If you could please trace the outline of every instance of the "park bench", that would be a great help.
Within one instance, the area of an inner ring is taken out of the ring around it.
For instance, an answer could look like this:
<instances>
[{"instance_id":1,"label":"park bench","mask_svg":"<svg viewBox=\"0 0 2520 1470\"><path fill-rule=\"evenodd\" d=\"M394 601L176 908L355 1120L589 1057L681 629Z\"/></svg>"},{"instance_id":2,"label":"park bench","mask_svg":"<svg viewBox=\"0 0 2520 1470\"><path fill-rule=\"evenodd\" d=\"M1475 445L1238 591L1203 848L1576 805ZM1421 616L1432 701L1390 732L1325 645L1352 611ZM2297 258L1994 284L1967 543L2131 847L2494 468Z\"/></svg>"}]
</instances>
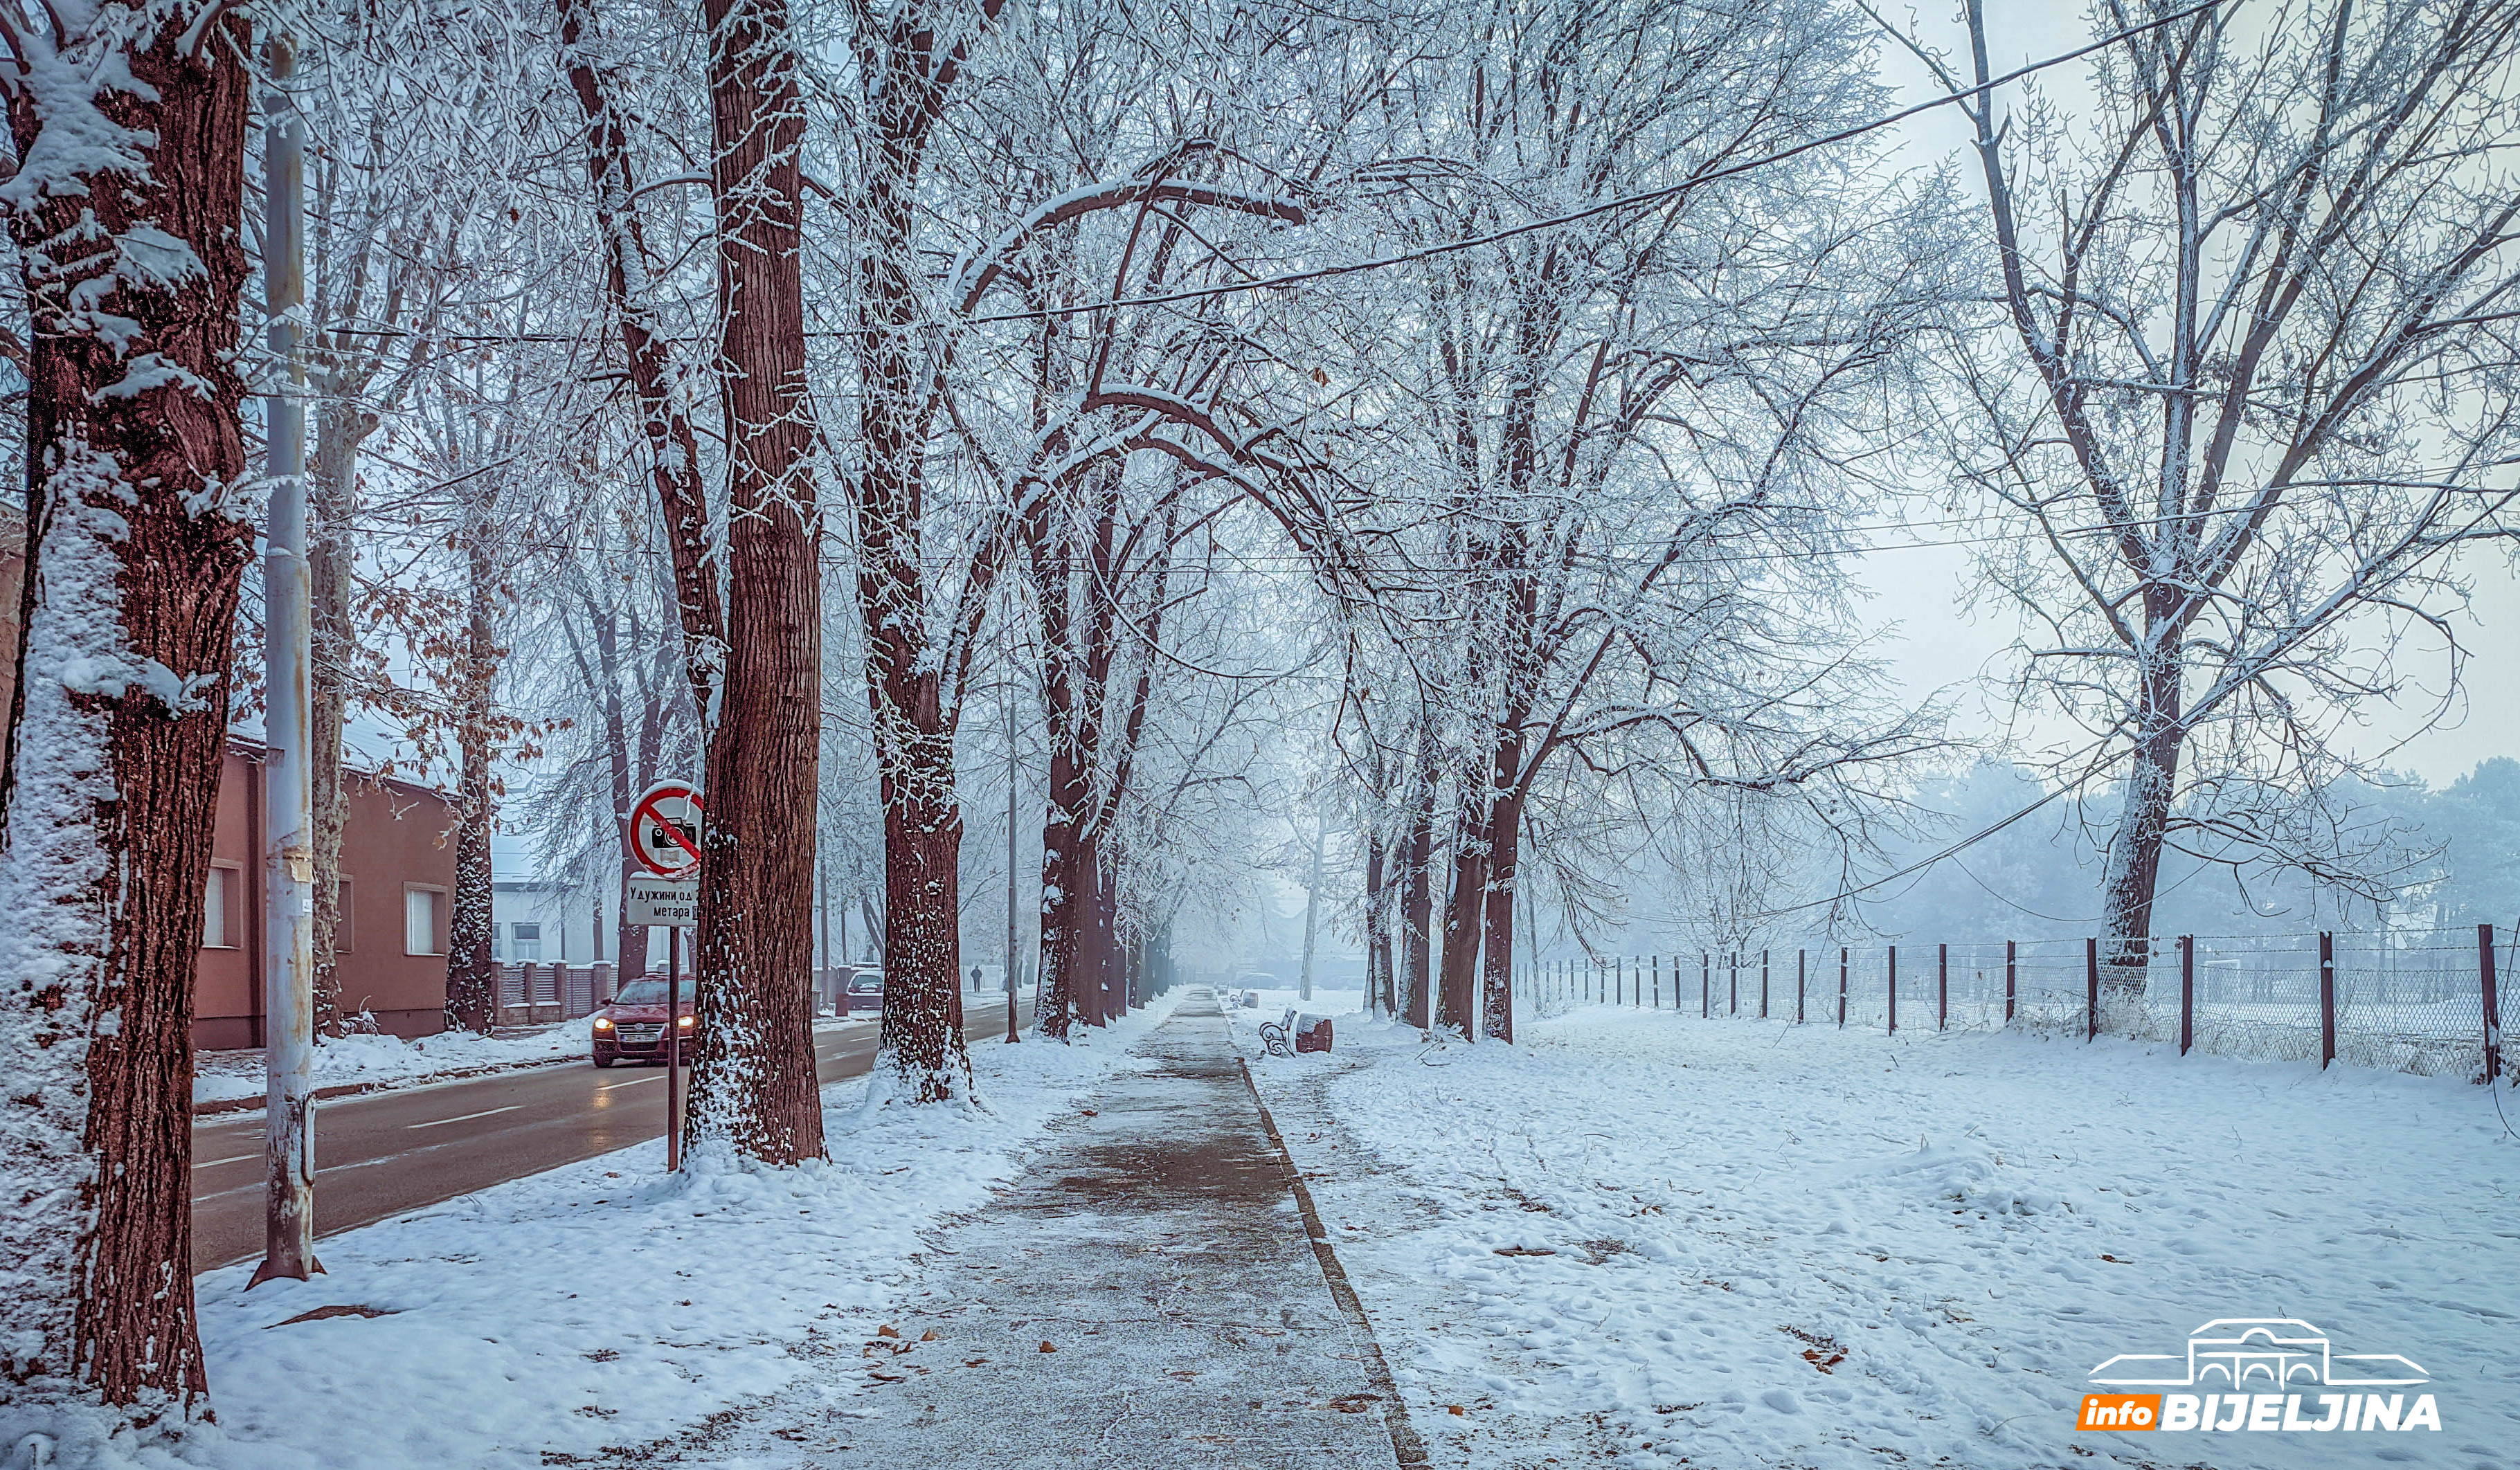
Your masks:
<instances>
[{"instance_id":1,"label":"park bench","mask_svg":"<svg viewBox=\"0 0 2520 1470\"><path fill-rule=\"evenodd\" d=\"M1296 1009L1289 1007L1279 1022L1262 1022L1258 1031L1267 1054L1284 1056L1313 1051L1327 1052L1330 1049L1332 1031L1330 1018L1325 1016L1299 1015Z\"/></svg>"}]
</instances>

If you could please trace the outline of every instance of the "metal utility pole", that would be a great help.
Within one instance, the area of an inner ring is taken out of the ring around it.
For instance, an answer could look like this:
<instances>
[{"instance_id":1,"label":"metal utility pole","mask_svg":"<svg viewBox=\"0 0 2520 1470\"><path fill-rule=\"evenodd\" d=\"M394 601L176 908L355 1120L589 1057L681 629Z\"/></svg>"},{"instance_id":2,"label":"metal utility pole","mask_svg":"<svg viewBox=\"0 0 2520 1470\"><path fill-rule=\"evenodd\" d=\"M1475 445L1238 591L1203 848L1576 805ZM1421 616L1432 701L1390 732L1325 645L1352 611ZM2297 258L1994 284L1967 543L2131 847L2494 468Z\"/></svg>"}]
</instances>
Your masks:
<instances>
[{"instance_id":1,"label":"metal utility pole","mask_svg":"<svg viewBox=\"0 0 2520 1470\"><path fill-rule=\"evenodd\" d=\"M1316 838L1312 850L1308 886L1304 943L1300 983L1300 999L1307 1001L1312 999L1317 933L1317 916L1328 824L1320 821L1317 813Z\"/></svg>"},{"instance_id":2,"label":"metal utility pole","mask_svg":"<svg viewBox=\"0 0 2520 1470\"><path fill-rule=\"evenodd\" d=\"M1006 653L1007 691L1004 700L1004 730L1007 746L1007 920L1005 950L1005 982L1007 1012L1007 1044L1018 1043L1016 978L1019 940L1017 798L1020 772L1015 740L1014 695L1010 644L1002 632L1002 648Z\"/></svg>"},{"instance_id":3,"label":"metal utility pole","mask_svg":"<svg viewBox=\"0 0 2520 1470\"><path fill-rule=\"evenodd\" d=\"M303 125L286 89L293 74L293 39L276 30L266 37L266 226L264 263L271 353L284 367L280 386L266 400L268 510L264 562L266 690L264 852L266 1115L266 1256L249 1284L282 1277L303 1279L322 1269L313 1254L312 874L310 658L303 395L305 379L300 343L304 302L302 180Z\"/></svg>"}]
</instances>

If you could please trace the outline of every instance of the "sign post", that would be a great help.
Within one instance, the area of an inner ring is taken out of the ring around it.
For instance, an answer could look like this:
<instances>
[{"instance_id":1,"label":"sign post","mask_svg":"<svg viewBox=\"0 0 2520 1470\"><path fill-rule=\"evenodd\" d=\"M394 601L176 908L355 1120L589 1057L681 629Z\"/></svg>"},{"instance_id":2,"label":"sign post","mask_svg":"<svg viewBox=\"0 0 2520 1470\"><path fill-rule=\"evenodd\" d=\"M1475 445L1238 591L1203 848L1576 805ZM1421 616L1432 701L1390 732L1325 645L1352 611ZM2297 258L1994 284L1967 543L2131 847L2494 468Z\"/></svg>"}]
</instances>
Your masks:
<instances>
[{"instance_id":1,"label":"sign post","mask_svg":"<svg viewBox=\"0 0 2520 1470\"><path fill-rule=\"evenodd\" d=\"M684 781L658 781L639 798L631 812L633 854L658 880L633 879L625 889L625 915L631 923L665 924L669 934L665 1016L661 1037L666 1058L666 1159L668 1172L679 1171L681 1117L681 938L683 925L696 923L702 806L698 790Z\"/></svg>"}]
</instances>

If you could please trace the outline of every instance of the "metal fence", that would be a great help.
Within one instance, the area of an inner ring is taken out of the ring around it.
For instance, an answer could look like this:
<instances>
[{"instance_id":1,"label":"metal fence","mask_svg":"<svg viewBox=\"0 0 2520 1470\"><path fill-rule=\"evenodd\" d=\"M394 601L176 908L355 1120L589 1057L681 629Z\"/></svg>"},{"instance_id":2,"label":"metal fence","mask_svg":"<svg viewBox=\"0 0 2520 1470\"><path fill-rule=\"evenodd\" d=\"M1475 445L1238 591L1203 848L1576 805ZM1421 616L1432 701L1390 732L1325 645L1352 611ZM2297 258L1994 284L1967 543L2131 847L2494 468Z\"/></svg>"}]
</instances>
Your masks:
<instances>
[{"instance_id":1,"label":"metal fence","mask_svg":"<svg viewBox=\"0 0 2520 1470\"><path fill-rule=\"evenodd\" d=\"M1895 1032L2009 1029L2089 1039L2106 1035L2242 1058L2338 1063L2480 1081L2510 1076L2499 1054L2502 1024L2520 1010L2499 980L2510 973L2512 931L2482 925L2469 929L2365 931L2275 936L2175 936L2115 949L2099 939L1912 945L1810 944L1746 952L1607 957L1540 962L1525 973L1520 987L1545 1015L1592 1004Z\"/></svg>"},{"instance_id":2,"label":"metal fence","mask_svg":"<svg viewBox=\"0 0 2520 1470\"><path fill-rule=\"evenodd\" d=\"M498 963L499 1010L496 1024L507 1026L530 1025L583 1017L609 1001L613 989L614 965L606 961L584 967L531 962L508 963Z\"/></svg>"}]
</instances>

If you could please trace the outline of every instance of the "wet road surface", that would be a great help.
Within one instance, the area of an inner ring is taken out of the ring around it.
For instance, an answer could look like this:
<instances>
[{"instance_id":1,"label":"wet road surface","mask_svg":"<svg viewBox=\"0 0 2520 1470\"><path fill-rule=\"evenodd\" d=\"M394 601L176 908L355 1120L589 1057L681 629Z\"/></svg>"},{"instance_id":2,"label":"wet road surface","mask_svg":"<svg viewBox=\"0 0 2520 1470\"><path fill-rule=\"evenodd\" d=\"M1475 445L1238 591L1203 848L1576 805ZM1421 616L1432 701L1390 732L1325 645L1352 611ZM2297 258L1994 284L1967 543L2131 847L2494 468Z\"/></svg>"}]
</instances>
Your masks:
<instances>
[{"instance_id":1,"label":"wet road surface","mask_svg":"<svg viewBox=\"0 0 2520 1470\"><path fill-rule=\"evenodd\" d=\"M318 1238L663 1136L665 1110L664 1068L627 1064L604 1070L581 1061L319 1102L316 1115L316 1224ZM264 1114L257 1110L206 1117L194 1126L193 1139L194 1270L260 1258L263 1247ZM865 1074L872 1064L878 1027L871 1022L819 1028L815 1038L819 1077L826 1083ZM986 1020L975 1010L972 1034L986 1037Z\"/></svg>"}]
</instances>

